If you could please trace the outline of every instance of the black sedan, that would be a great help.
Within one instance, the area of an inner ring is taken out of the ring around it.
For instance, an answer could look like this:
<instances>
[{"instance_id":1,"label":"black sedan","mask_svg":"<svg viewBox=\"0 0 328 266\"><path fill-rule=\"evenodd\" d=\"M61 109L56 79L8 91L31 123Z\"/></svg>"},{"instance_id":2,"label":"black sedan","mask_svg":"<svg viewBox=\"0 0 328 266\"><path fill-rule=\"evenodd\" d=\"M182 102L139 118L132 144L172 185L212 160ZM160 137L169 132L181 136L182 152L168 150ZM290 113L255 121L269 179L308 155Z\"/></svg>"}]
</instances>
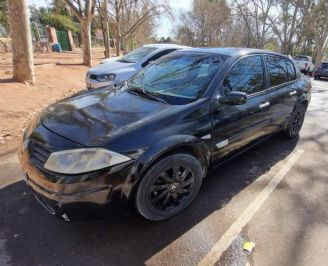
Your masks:
<instances>
[{"instance_id":1,"label":"black sedan","mask_svg":"<svg viewBox=\"0 0 328 266\"><path fill-rule=\"evenodd\" d=\"M26 130L19 153L27 184L31 187L37 199L49 212L66 221L96 219L118 212L125 213L132 207L146 219L157 221L172 217L186 208L196 197L209 170L276 132L283 132L288 138L294 138L299 134L310 99L311 84L307 78L301 75L291 60L283 55L260 50L229 48L199 48L175 52L154 62L139 72L120 88L106 88L93 90L67 99L50 106L37 117Z\"/></svg>"},{"instance_id":2,"label":"black sedan","mask_svg":"<svg viewBox=\"0 0 328 266\"><path fill-rule=\"evenodd\" d=\"M328 62L322 62L318 68L315 72L314 75L314 79L327 78L328 78Z\"/></svg>"}]
</instances>

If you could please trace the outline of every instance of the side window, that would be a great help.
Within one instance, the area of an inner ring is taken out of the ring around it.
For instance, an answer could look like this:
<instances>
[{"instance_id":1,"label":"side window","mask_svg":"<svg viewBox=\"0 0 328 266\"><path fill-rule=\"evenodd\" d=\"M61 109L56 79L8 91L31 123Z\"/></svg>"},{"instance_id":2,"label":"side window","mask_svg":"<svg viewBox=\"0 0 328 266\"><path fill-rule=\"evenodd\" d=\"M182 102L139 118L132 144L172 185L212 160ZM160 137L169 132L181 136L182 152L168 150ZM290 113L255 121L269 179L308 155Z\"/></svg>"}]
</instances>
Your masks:
<instances>
[{"instance_id":1,"label":"side window","mask_svg":"<svg viewBox=\"0 0 328 266\"><path fill-rule=\"evenodd\" d=\"M270 87L278 86L279 85L288 82L288 78L287 67L285 61L287 61L283 58L278 56L273 56L269 55L271 56L265 56L269 79L270 85Z\"/></svg>"},{"instance_id":2,"label":"side window","mask_svg":"<svg viewBox=\"0 0 328 266\"><path fill-rule=\"evenodd\" d=\"M296 79L296 73L295 68L292 62L288 60L286 60L287 72L288 76L288 80L291 81Z\"/></svg>"},{"instance_id":3,"label":"side window","mask_svg":"<svg viewBox=\"0 0 328 266\"><path fill-rule=\"evenodd\" d=\"M142 67L145 67L146 66L153 61L154 61L174 51L176 51L176 49L169 49L159 52L151 57L146 61L142 64Z\"/></svg>"},{"instance_id":4,"label":"side window","mask_svg":"<svg viewBox=\"0 0 328 266\"><path fill-rule=\"evenodd\" d=\"M225 78L223 82L224 92L227 93L231 91L237 91L244 92L250 94L258 92L264 89L264 75L262 61L261 56L257 55L249 56L241 59L236 63L233 66L228 74Z\"/></svg>"}]
</instances>

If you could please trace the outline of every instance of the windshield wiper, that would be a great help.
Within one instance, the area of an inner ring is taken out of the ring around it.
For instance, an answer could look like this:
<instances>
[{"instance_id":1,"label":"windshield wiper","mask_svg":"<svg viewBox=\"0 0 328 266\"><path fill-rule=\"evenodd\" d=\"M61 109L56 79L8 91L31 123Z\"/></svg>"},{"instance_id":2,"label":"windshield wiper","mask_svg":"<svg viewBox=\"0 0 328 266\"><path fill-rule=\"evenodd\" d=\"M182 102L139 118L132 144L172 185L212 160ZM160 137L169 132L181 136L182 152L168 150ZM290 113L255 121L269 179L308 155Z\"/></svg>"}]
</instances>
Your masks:
<instances>
[{"instance_id":1,"label":"windshield wiper","mask_svg":"<svg viewBox=\"0 0 328 266\"><path fill-rule=\"evenodd\" d=\"M150 92L142 89L138 87L136 87L129 85L128 88L129 91L136 93L139 95L145 96L156 101L164 103L166 103L168 102L158 96L157 95L156 93Z\"/></svg>"}]
</instances>

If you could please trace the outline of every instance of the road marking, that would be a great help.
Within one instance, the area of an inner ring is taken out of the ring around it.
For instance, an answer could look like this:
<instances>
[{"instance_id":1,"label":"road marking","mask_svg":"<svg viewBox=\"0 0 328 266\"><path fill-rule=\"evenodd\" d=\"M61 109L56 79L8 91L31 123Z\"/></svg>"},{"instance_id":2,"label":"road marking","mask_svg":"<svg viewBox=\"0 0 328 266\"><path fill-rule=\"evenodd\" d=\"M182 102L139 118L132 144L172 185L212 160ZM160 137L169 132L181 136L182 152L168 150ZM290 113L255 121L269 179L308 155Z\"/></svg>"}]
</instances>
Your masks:
<instances>
[{"instance_id":1,"label":"road marking","mask_svg":"<svg viewBox=\"0 0 328 266\"><path fill-rule=\"evenodd\" d=\"M295 163L300 157L305 150L297 150L292 154L288 160L276 174L269 183L258 195L224 234L218 242L216 242L208 254L199 262L198 266L207 266L214 265L218 261L225 250L230 246L234 239L242 230L244 226L248 223L270 195L283 179Z\"/></svg>"}]
</instances>

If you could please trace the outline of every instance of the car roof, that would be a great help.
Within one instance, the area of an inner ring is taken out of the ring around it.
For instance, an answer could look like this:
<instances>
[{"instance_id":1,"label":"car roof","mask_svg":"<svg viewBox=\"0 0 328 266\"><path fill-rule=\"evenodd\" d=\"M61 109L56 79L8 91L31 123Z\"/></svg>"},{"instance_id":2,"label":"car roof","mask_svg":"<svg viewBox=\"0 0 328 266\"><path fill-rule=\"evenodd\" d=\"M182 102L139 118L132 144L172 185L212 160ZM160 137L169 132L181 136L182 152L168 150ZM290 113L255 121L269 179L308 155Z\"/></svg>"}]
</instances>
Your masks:
<instances>
[{"instance_id":1,"label":"car roof","mask_svg":"<svg viewBox=\"0 0 328 266\"><path fill-rule=\"evenodd\" d=\"M199 52L217 54L232 56L232 57L250 54L270 54L282 56L287 57L287 56L282 54L266 50L260 49L246 48L242 48L229 47L225 48L196 48L186 49L183 51Z\"/></svg>"},{"instance_id":2,"label":"car roof","mask_svg":"<svg viewBox=\"0 0 328 266\"><path fill-rule=\"evenodd\" d=\"M188 46L186 46L175 44L171 44L165 43L167 44L161 43L157 44L149 44L143 45L143 47L147 47L162 48L181 48L179 49L188 48L192 48Z\"/></svg>"}]
</instances>

